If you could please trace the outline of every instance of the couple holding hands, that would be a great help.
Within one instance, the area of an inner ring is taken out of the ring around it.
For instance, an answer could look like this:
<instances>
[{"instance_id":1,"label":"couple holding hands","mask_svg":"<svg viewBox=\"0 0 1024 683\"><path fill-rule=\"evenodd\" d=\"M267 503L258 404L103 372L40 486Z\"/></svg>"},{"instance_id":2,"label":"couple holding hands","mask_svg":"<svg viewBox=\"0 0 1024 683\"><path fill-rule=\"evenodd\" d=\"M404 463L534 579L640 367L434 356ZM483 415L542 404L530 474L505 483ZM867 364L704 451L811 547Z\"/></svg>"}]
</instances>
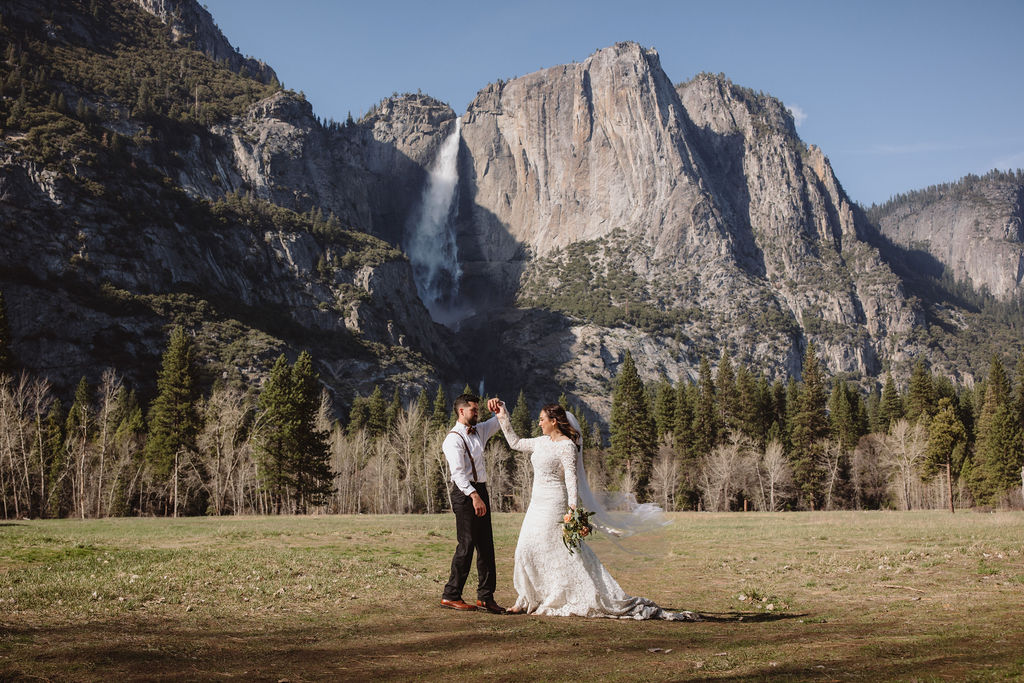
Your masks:
<instances>
[{"instance_id":1,"label":"couple holding hands","mask_svg":"<svg viewBox=\"0 0 1024 683\"><path fill-rule=\"evenodd\" d=\"M569 509L581 505L591 512L591 524L614 539L663 524L660 508L650 504L638 505L632 500L625 512L610 511L590 490L583 466L581 436L576 418L556 403L545 405L539 413L540 438L520 438L512 428L506 404L494 397L486 405L495 416L478 425L479 396L464 393L454 401L457 420L442 446L451 474L451 501L455 516L458 543L441 601L442 607L466 611L481 609L494 613L526 613L550 616L571 616L692 621L699 618L692 612L664 610L647 598L628 596L585 543L572 553L563 542L562 525ZM496 574L489 499L483 451L487 440L501 428L510 447L529 454L534 476L530 503L523 521L514 556L513 584L519 597L508 611L495 603ZM471 567L474 550L477 554L478 585L476 606L465 602L461 595Z\"/></svg>"}]
</instances>

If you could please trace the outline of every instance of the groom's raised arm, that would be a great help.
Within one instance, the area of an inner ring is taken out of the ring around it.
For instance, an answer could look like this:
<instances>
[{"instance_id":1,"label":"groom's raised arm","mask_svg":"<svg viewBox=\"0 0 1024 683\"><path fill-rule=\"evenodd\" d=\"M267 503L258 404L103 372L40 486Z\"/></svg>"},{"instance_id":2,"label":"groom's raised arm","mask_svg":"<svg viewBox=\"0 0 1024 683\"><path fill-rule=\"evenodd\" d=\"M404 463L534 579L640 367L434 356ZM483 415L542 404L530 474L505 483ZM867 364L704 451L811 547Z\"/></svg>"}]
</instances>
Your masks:
<instances>
[{"instance_id":1,"label":"groom's raised arm","mask_svg":"<svg viewBox=\"0 0 1024 683\"><path fill-rule=\"evenodd\" d=\"M485 421L476 425L477 433L485 444L490 437L497 433L500 429L500 424L497 415L493 415L492 417Z\"/></svg>"}]
</instances>

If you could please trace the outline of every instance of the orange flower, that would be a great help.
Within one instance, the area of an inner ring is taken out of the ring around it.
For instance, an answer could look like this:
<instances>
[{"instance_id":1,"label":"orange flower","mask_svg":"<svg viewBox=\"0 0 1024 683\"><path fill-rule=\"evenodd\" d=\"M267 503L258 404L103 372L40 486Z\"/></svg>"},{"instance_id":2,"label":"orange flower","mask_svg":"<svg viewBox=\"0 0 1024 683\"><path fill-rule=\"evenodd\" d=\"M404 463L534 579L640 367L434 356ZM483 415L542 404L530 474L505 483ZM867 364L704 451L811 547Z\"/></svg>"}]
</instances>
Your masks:
<instances>
[{"instance_id":1,"label":"orange flower","mask_svg":"<svg viewBox=\"0 0 1024 683\"><path fill-rule=\"evenodd\" d=\"M571 518L571 515L567 513L567 514L564 515L563 521L566 523L570 522Z\"/></svg>"},{"instance_id":2,"label":"orange flower","mask_svg":"<svg viewBox=\"0 0 1024 683\"><path fill-rule=\"evenodd\" d=\"M580 531L580 536L584 537L588 535L590 531L589 527L582 527Z\"/></svg>"}]
</instances>

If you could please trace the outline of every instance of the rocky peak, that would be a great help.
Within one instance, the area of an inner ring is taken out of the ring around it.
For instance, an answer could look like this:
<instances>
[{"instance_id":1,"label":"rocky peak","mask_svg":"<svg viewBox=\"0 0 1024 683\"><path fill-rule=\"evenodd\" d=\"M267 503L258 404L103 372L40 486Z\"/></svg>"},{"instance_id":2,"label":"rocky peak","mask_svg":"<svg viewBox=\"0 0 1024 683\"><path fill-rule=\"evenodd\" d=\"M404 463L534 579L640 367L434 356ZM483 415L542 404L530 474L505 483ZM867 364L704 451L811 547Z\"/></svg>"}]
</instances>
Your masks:
<instances>
[{"instance_id":1,"label":"rocky peak","mask_svg":"<svg viewBox=\"0 0 1024 683\"><path fill-rule=\"evenodd\" d=\"M1024 172L992 172L983 176L968 176L955 183L935 186L896 197L884 204L870 209L867 213L883 235L900 248L930 255L933 268L948 269L955 279L969 281L976 290L984 289L1000 300L1011 301L1024 295Z\"/></svg>"},{"instance_id":2,"label":"rocky peak","mask_svg":"<svg viewBox=\"0 0 1024 683\"><path fill-rule=\"evenodd\" d=\"M688 126L685 114L655 51L628 42L595 52L584 62L554 67L485 88L471 104L464 119L463 136L466 152L459 177L476 202L460 224L462 243L469 243L468 258L494 262L516 260L523 245L539 255L580 240L601 238L617 228L632 230L644 224L643 237L653 239L657 257L675 255L691 230L708 223L676 212L695 203L705 205L700 214L714 221L699 188L697 162L682 132Z\"/></svg>"},{"instance_id":3,"label":"rocky peak","mask_svg":"<svg viewBox=\"0 0 1024 683\"><path fill-rule=\"evenodd\" d=\"M676 87L689 115L698 126L707 127L721 135L739 131L750 138L756 131L764 134L779 134L794 140L798 139L792 115L782 102L771 96L737 85L721 74L703 73Z\"/></svg>"},{"instance_id":4,"label":"rocky peak","mask_svg":"<svg viewBox=\"0 0 1024 683\"><path fill-rule=\"evenodd\" d=\"M195 0L134 0L141 8L157 17L170 28L175 41L191 44L193 48L204 53L216 61L225 61L231 70L240 73L244 72L262 82L269 83L277 79L273 69L262 61L249 57L244 57L230 43L216 25L210 13Z\"/></svg>"}]
</instances>

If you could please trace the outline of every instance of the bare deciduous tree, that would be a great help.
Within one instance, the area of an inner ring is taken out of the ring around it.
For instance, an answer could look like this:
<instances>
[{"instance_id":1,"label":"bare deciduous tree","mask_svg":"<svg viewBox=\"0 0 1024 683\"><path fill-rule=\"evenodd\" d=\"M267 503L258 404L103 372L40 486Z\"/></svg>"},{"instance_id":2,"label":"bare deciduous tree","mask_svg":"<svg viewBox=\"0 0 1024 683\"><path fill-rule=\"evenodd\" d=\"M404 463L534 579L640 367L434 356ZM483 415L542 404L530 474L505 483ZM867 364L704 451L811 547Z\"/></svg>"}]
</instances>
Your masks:
<instances>
[{"instance_id":1,"label":"bare deciduous tree","mask_svg":"<svg viewBox=\"0 0 1024 683\"><path fill-rule=\"evenodd\" d=\"M774 512L780 510L783 499L790 494L792 487L792 470L781 443L774 440L766 444L765 450L760 459L755 465L761 496L761 510Z\"/></svg>"},{"instance_id":2,"label":"bare deciduous tree","mask_svg":"<svg viewBox=\"0 0 1024 683\"><path fill-rule=\"evenodd\" d=\"M846 455L840 442L832 439L825 439L820 442L820 448L818 454L819 463L824 474L824 487L825 501L824 510L833 510L833 499L839 485L842 468Z\"/></svg>"},{"instance_id":3,"label":"bare deciduous tree","mask_svg":"<svg viewBox=\"0 0 1024 683\"><path fill-rule=\"evenodd\" d=\"M675 493L679 483L680 469L677 456L671 444L671 439L666 437L660 442L657 456L653 466L649 485L652 498L657 501L664 510L671 511L675 509Z\"/></svg>"},{"instance_id":4,"label":"bare deciduous tree","mask_svg":"<svg viewBox=\"0 0 1024 683\"><path fill-rule=\"evenodd\" d=\"M246 489L256 486L254 462L252 456L251 423L254 407L241 390L234 388L217 388L199 407L204 425L197 437L198 459L205 474L202 483L210 498L210 508L213 513L219 515L232 512L238 514L246 510L246 499L251 498Z\"/></svg>"},{"instance_id":5,"label":"bare deciduous tree","mask_svg":"<svg viewBox=\"0 0 1024 683\"><path fill-rule=\"evenodd\" d=\"M702 458L699 484L706 509L710 511L727 511L733 495L737 489L743 474L744 457L750 450L750 443L746 438L733 436L729 443L716 446L711 453Z\"/></svg>"},{"instance_id":6,"label":"bare deciduous tree","mask_svg":"<svg viewBox=\"0 0 1024 683\"><path fill-rule=\"evenodd\" d=\"M912 495L916 486L920 485L920 476L919 467L925 456L927 445L927 432L921 423L910 424L906 419L900 419L893 423L888 436L883 439L883 455L891 466L894 474L893 485L898 490L901 509L907 510L912 509L914 501Z\"/></svg>"}]
</instances>

